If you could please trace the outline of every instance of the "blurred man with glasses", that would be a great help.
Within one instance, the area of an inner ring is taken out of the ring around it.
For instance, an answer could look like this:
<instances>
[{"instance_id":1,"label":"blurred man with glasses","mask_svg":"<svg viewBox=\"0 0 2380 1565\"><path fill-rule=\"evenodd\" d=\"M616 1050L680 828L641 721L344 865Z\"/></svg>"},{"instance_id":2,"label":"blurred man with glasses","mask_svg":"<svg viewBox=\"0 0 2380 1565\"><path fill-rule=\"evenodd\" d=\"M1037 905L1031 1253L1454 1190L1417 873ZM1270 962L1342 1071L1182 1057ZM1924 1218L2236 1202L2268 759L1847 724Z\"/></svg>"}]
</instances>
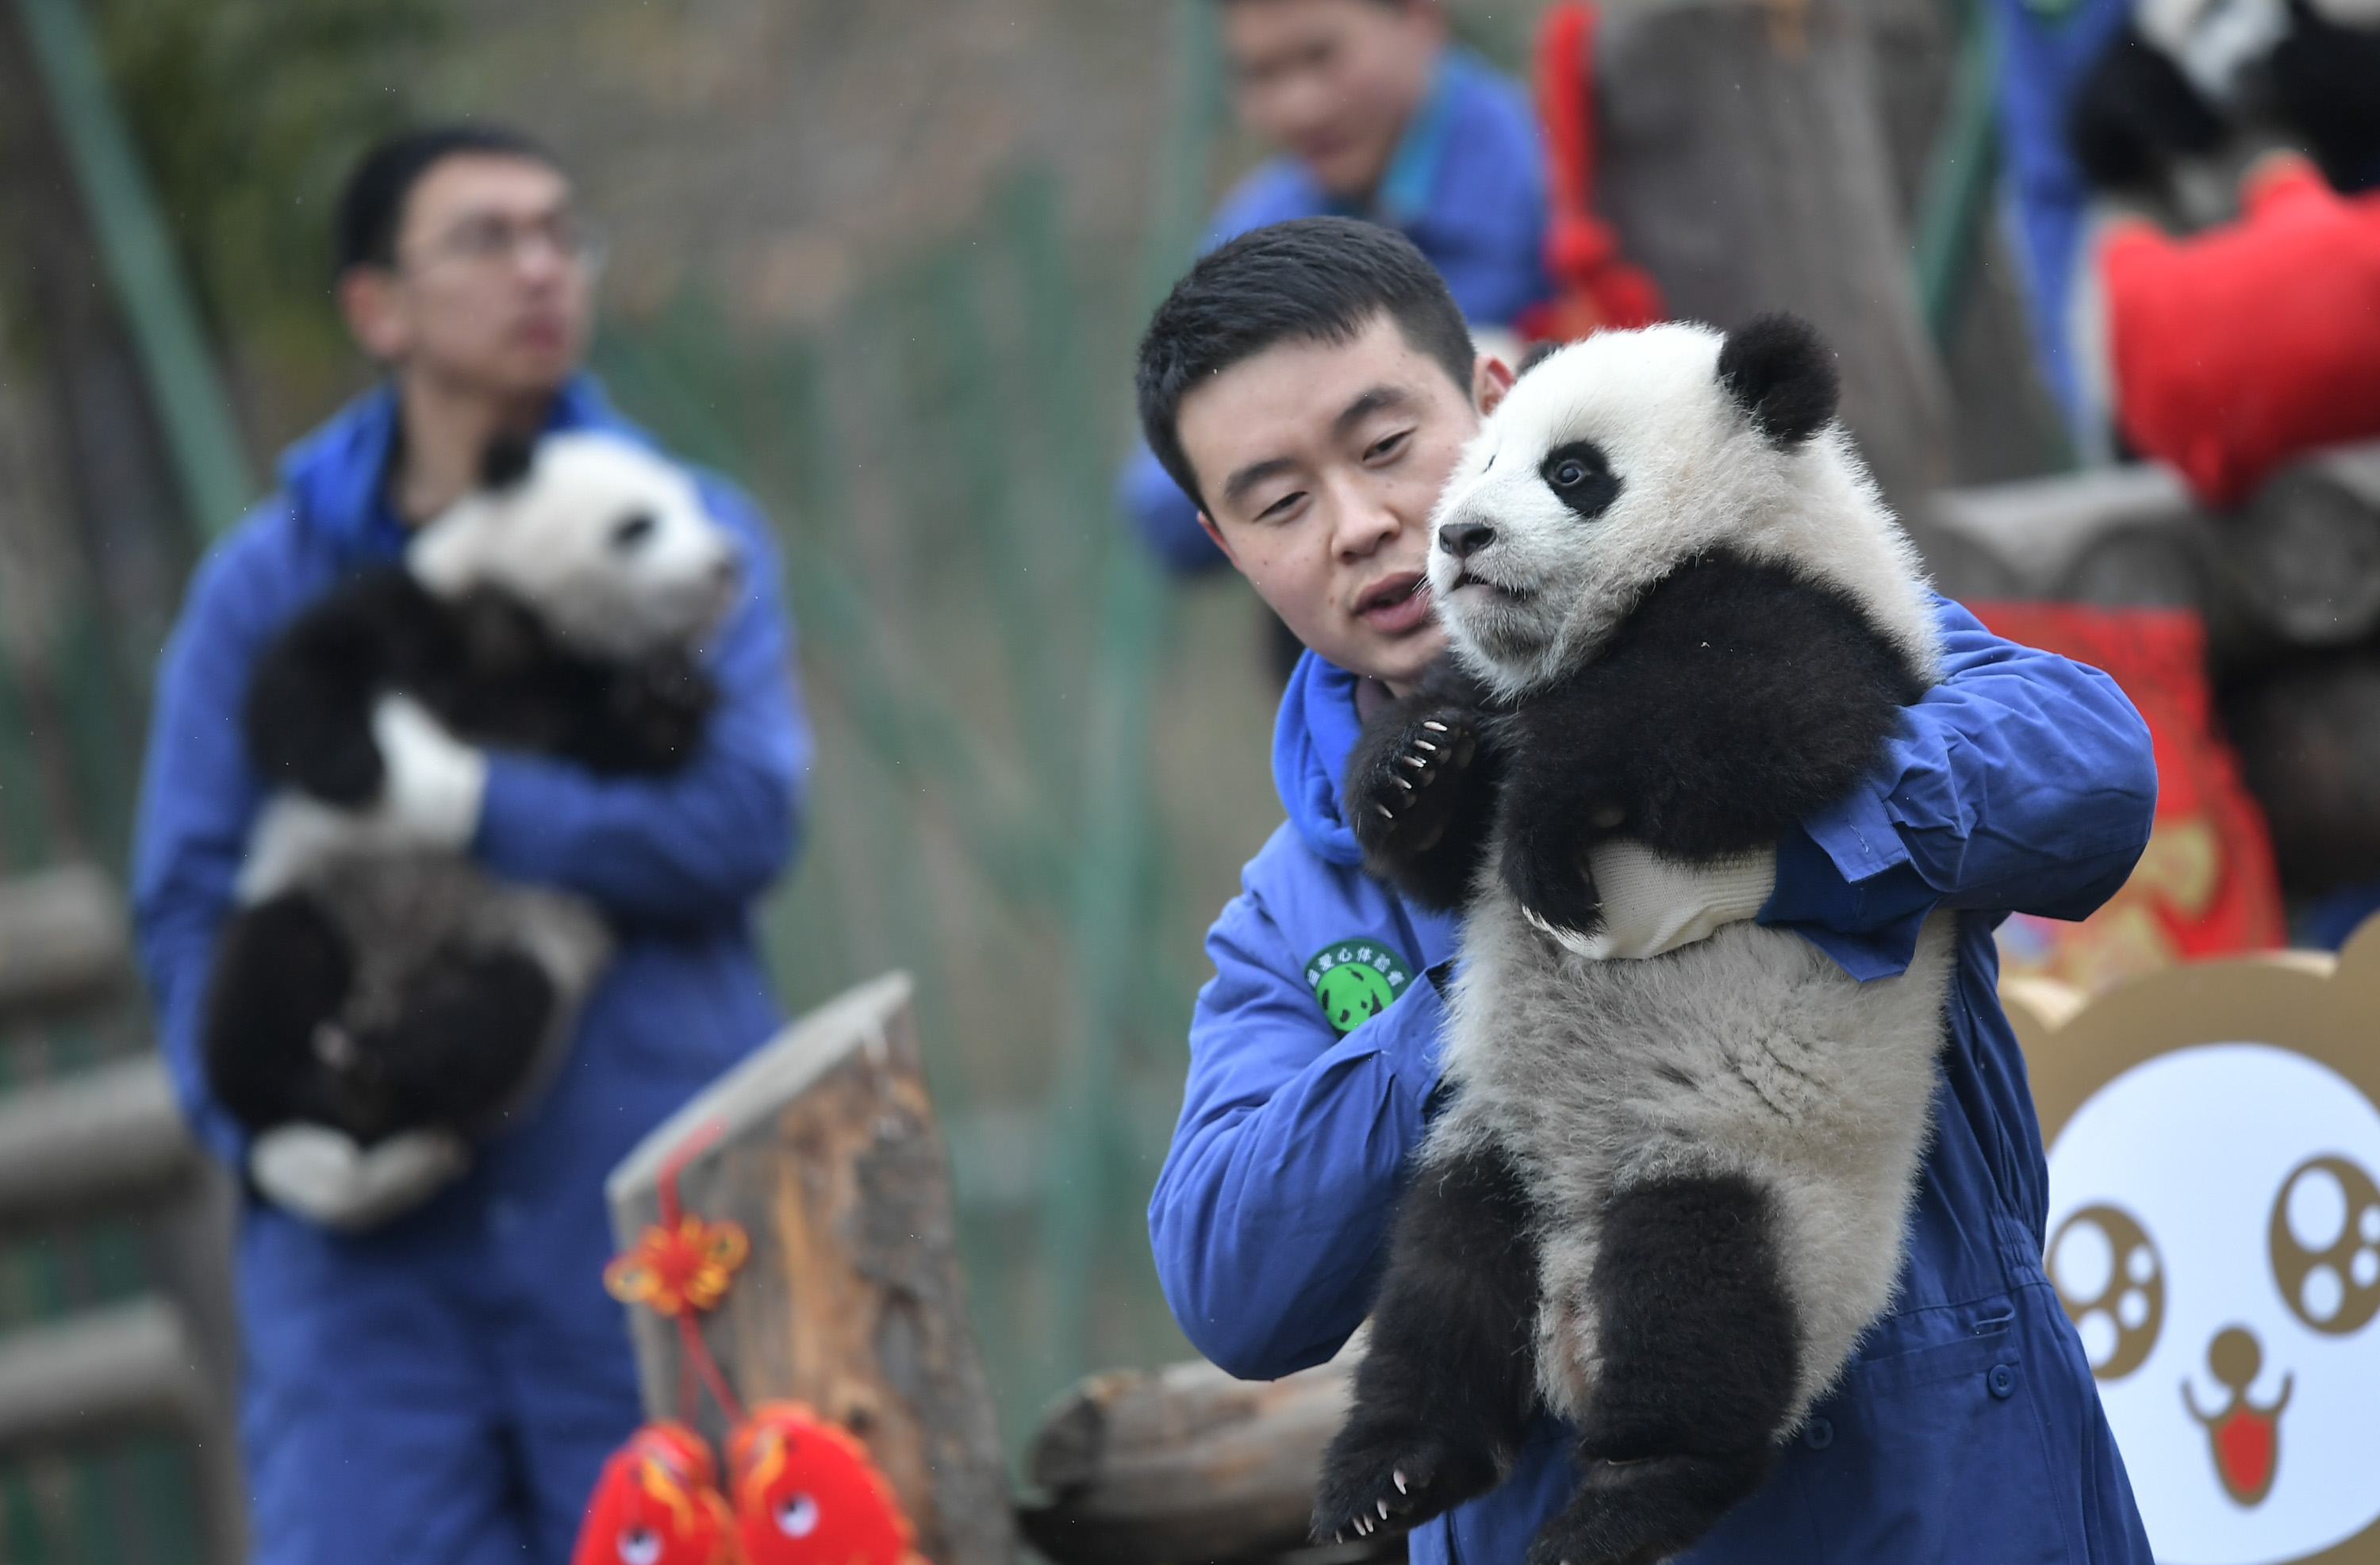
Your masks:
<instances>
[{"instance_id":1,"label":"blurred man with glasses","mask_svg":"<svg viewBox=\"0 0 2380 1565\"><path fill-rule=\"evenodd\" d=\"M136 854L136 912L165 1049L188 1113L203 1139L246 1177L237 1262L246 1368L243 1423L258 1562L565 1560L602 1457L639 1422L635 1370L621 1308L604 1294L601 1274L612 1246L601 1181L638 1138L771 1034L779 1021L750 933L750 905L792 856L808 752L766 527L747 499L709 475L694 475L710 512L739 541L746 587L708 656L722 696L697 755L663 780L600 778L552 758L478 753L478 806L469 819L419 823L421 839L471 853L493 873L576 892L601 905L619 940L617 955L580 1016L566 1064L543 1098L453 1164L382 1173L368 1202L264 1158L209 1094L197 1051L212 948L265 788L241 746L239 714L253 661L291 617L348 575L399 559L413 530L472 489L492 441L596 427L638 440L584 372L599 251L575 212L571 185L550 154L513 131L468 125L411 133L371 151L353 174L336 216L336 299L355 340L382 371L379 383L285 454L277 491L212 551L197 574L160 669Z\"/></svg>"}]
</instances>

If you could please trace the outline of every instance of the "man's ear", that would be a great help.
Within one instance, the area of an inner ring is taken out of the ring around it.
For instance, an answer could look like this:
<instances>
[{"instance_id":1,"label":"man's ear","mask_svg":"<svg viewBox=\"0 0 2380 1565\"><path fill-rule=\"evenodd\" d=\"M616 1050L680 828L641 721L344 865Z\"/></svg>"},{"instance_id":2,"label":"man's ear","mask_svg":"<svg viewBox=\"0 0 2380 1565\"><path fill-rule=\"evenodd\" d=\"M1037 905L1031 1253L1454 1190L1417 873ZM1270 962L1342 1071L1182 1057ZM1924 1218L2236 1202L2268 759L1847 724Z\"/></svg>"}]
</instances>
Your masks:
<instances>
[{"instance_id":1,"label":"man's ear","mask_svg":"<svg viewBox=\"0 0 2380 1565\"><path fill-rule=\"evenodd\" d=\"M398 279L391 271L370 265L351 266L337 278L334 290L339 309L354 340L366 355L380 364L393 364L403 357L410 335L397 294Z\"/></svg>"},{"instance_id":2,"label":"man's ear","mask_svg":"<svg viewBox=\"0 0 2380 1565\"><path fill-rule=\"evenodd\" d=\"M1209 539L1224 555L1234 569L1239 569L1239 564L1230 543L1205 510L1201 508L1196 514L1197 522Z\"/></svg>"},{"instance_id":3,"label":"man's ear","mask_svg":"<svg viewBox=\"0 0 2380 1565\"><path fill-rule=\"evenodd\" d=\"M1504 360L1493 354L1482 352L1475 359L1472 393L1475 406L1482 418L1492 414L1514 383L1515 376Z\"/></svg>"}]
</instances>

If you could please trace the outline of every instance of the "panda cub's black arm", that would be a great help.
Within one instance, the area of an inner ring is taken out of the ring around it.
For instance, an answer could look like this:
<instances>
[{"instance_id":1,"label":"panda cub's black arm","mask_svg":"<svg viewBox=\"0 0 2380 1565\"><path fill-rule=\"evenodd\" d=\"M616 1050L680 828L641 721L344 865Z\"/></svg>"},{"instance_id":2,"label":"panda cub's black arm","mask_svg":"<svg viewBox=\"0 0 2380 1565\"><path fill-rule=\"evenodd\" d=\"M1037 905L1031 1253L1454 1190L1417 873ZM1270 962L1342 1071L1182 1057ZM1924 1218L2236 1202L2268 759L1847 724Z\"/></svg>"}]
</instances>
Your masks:
<instances>
[{"instance_id":1,"label":"panda cub's black arm","mask_svg":"<svg viewBox=\"0 0 2380 1565\"><path fill-rule=\"evenodd\" d=\"M1498 764L1489 741L1491 725L1481 687L1443 659L1411 694L1373 713L1351 752L1345 772L1343 810L1366 855L1366 869L1426 906L1450 910L1460 907L1485 847L1493 815Z\"/></svg>"},{"instance_id":2,"label":"panda cub's black arm","mask_svg":"<svg viewBox=\"0 0 2380 1565\"><path fill-rule=\"evenodd\" d=\"M421 688L461 656L445 610L404 568L391 566L369 572L337 588L294 620L266 650L252 676L243 712L243 729L252 763L270 783L296 788L333 804L353 807L369 802L381 788L383 768L370 725L374 698L392 687Z\"/></svg>"},{"instance_id":3,"label":"panda cub's black arm","mask_svg":"<svg viewBox=\"0 0 2380 1565\"><path fill-rule=\"evenodd\" d=\"M1842 797L1878 759L1901 706L1922 695L1924 685L1849 596L1777 566L1719 552L1689 564L1652 590L1597 661L1523 710L1506 786L1506 878L1524 903L1561 924L1579 927L1560 906L1585 875L1584 853L1598 840L1625 835L1671 858L1692 862L1752 851L1773 843L1791 824Z\"/></svg>"}]
</instances>

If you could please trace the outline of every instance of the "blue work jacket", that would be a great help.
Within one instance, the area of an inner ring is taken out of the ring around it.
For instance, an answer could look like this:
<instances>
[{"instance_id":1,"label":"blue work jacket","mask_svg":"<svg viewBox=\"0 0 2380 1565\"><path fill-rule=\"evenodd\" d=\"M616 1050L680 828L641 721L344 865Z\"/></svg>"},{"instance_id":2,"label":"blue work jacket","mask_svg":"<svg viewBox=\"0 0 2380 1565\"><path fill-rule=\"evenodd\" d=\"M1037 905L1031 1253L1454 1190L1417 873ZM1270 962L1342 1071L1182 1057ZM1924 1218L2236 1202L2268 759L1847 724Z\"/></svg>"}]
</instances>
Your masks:
<instances>
[{"instance_id":1,"label":"blue work jacket","mask_svg":"<svg viewBox=\"0 0 2380 1565\"><path fill-rule=\"evenodd\" d=\"M1475 326L1508 328L1524 310L1553 292L1542 256L1548 216L1545 162L1535 114L1519 90L1468 52L1451 48L1441 55L1435 83L1407 127L1370 203L1355 205L1327 192L1293 157L1274 158L1249 174L1223 201L1201 246L1208 250L1253 229L1297 218L1335 214L1368 218L1403 232L1438 270L1464 315ZM1148 545L1175 571L1193 573L1221 565L1224 559L1197 524L1195 505L1143 447L1128 466L1121 485L1124 504Z\"/></svg>"},{"instance_id":2,"label":"blue work jacket","mask_svg":"<svg viewBox=\"0 0 2380 1565\"><path fill-rule=\"evenodd\" d=\"M513 1427L585 1426L559 1506L582 1499L602 1450L636 1422L634 1371L621 1306L605 1295L601 1272L613 1249L601 1181L644 1133L771 1034L780 1022L751 934L750 907L793 854L810 744L792 678L790 629L779 607L777 558L754 507L721 480L697 476L707 508L735 536L747 585L707 658L722 697L695 756L667 779L605 779L549 758L492 753L473 854L495 874L577 892L601 905L620 936L616 955L584 1008L565 1062L543 1098L476 1150L469 1172L389 1224L353 1236L327 1231L257 1199L245 1205L238 1244L238 1281L249 1367L248 1436L261 1523L302 1555L338 1534L337 1498L311 1482L279 1483L276 1438L379 1397L391 1427L407 1417L402 1389L509 1379ZM135 850L134 895L140 948L159 1016L162 1046L185 1110L205 1143L238 1169L247 1136L209 1092L200 1055L200 1014L212 949L265 788L246 754L238 718L253 663L291 618L347 576L399 558L407 537L381 499L395 408L385 388L365 395L286 455L278 490L208 553L196 574L158 675ZM640 440L583 377L557 397L554 428L606 427ZM541 1353L570 1367L536 1374L521 1367Z\"/></svg>"},{"instance_id":3,"label":"blue work jacket","mask_svg":"<svg viewBox=\"0 0 2380 1565\"><path fill-rule=\"evenodd\" d=\"M2146 1542L2082 1350L2043 1271L2046 1168L2022 1056L1997 999L1996 922L2010 909L2079 919L2122 883L2148 839L2156 782L2146 725L2104 673L1993 637L1961 606L1938 601L1948 677L1904 713L1884 764L1851 798L1806 821L1780 845L1778 886L1760 920L1798 930L1862 979L1901 971L1925 916L1939 906L1961 913L1933 1129L1895 1302L1766 1486L1685 1558L1699 1564L1816 1561L2149 1561ZM1184 1110L1148 1213L1157 1266L1172 1311L1194 1344L1235 1376L1273 1378L1332 1357L1367 1312L1391 1219L1436 1083L1443 1001L1432 969L1457 956L1456 924L1409 906L1360 869L1360 851L1340 811L1340 774L1358 731L1352 677L1308 652L1290 682L1275 734L1274 773L1290 818L1256 857L1208 940L1217 975L1199 994ZM1504 1486L1414 1533L1415 1561L1512 1565L1574 1485L1566 1430L1542 1418ZM1386 1009L1342 1032L1317 1000L1388 992ZM1351 987L1330 974L1351 959L1377 974Z\"/></svg>"}]
</instances>

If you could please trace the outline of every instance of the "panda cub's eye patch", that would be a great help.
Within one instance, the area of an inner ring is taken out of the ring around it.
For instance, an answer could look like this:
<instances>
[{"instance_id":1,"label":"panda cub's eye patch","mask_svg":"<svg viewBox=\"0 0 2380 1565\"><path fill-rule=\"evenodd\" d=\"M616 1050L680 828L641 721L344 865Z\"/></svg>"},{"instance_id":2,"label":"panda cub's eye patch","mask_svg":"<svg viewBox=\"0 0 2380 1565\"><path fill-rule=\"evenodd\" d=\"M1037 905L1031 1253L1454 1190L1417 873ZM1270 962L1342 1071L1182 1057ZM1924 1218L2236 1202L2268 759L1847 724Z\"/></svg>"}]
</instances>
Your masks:
<instances>
[{"instance_id":1,"label":"panda cub's eye patch","mask_svg":"<svg viewBox=\"0 0 2380 1565\"><path fill-rule=\"evenodd\" d=\"M613 524L610 538L611 547L624 552L638 548L656 529L657 522L650 513L637 513Z\"/></svg>"},{"instance_id":2,"label":"panda cub's eye patch","mask_svg":"<svg viewBox=\"0 0 2380 1565\"><path fill-rule=\"evenodd\" d=\"M1557 446L1548 454L1540 467L1541 477L1566 506L1582 520L1592 519L1609 509L1621 492L1621 481L1611 470L1606 454L1593 442L1581 440Z\"/></svg>"}]
</instances>

